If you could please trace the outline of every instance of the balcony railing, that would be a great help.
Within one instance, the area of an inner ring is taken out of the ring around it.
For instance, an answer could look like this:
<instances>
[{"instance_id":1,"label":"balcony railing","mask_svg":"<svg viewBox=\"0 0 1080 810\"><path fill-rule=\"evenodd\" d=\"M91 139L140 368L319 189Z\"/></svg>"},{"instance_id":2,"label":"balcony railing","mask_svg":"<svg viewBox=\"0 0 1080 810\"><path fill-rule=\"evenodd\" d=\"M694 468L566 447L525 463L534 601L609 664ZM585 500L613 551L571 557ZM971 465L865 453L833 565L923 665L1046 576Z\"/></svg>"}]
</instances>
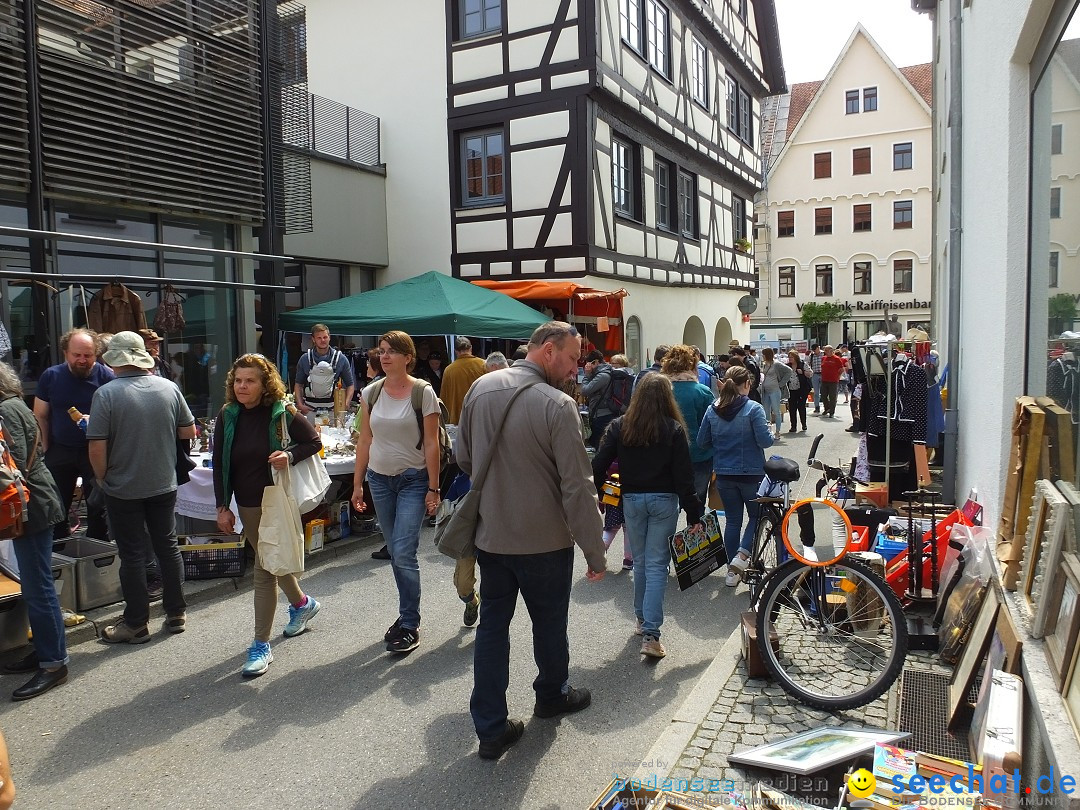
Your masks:
<instances>
[{"instance_id":1,"label":"balcony railing","mask_svg":"<svg viewBox=\"0 0 1080 810\"><path fill-rule=\"evenodd\" d=\"M286 145L362 165L380 166L380 119L373 115L326 98L309 93L300 86L291 86L282 89L283 140Z\"/></svg>"}]
</instances>

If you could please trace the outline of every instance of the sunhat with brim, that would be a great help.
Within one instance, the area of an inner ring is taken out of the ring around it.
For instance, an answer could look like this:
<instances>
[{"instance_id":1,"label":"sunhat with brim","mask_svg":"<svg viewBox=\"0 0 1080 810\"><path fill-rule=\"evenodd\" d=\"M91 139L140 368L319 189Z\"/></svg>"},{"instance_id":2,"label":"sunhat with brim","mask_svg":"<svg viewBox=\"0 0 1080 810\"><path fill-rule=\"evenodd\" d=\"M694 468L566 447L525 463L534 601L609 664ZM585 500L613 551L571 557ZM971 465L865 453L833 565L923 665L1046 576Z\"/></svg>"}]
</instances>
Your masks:
<instances>
[{"instance_id":1,"label":"sunhat with brim","mask_svg":"<svg viewBox=\"0 0 1080 810\"><path fill-rule=\"evenodd\" d=\"M161 342L162 338L152 329L147 328L138 330L138 334L143 338L144 344L152 342Z\"/></svg>"},{"instance_id":2,"label":"sunhat with brim","mask_svg":"<svg viewBox=\"0 0 1080 810\"><path fill-rule=\"evenodd\" d=\"M141 336L135 332L129 331L122 331L115 334L109 342L107 351L102 355L102 360L110 366L133 366L145 369L149 369L155 367L155 359L146 351L144 342Z\"/></svg>"}]
</instances>

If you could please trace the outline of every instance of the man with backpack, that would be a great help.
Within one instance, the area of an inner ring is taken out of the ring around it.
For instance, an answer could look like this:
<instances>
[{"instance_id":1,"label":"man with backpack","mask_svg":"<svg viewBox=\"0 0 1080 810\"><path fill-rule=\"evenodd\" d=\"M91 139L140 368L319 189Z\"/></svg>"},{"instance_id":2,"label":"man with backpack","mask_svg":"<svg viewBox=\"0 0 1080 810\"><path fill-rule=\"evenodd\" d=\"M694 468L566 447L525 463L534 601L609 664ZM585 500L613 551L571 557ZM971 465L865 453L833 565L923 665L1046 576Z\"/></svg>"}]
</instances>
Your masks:
<instances>
[{"instance_id":1,"label":"man with backpack","mask_svg":"<svg viewBox=\"0 0 1080 810\"><path fill-rule=\"evenodd\" d=\"M624 413L628 407L633 388L634 376L628 368L616 367L605 361L602 353L598 350L593 350L586 357L585 370L586 380L581 391L588 405L591 431L589 444L597 449L604 431L610 422Z\"/></svg>"},{"instance_id":2,"label":"man with backpack","mask_svg":"<svg viewBox=\"0 0 1080 810\"><path fill-rule=\"evenodd\" d=\"M699 383L709 388L714 397L718 396L719 390L718 378L713 368L705 362L705 357L702 351L697 347L693 347L697 355L697 373Z\"/></svg>"},{"instance_id":3,"label":"man with backpack","mask_svg":"<svg viewBox=\"0 0 1080 810\"><path fill-rule=\"evenodd\" d=\"M311 337L314 345L300 356L297 364L294 388L295 403L298 410L310 419L316 410L334 410L334 393L339 381L345 389L345 404L351 404L355 388L351 362L343 353L330 346L330 330L326 324L318 323L311 328Z\"/></svg>"},{"instance_id":4,"label":"man with backpack","mask_svg":"<svg viewBox=\"0 0 1080 810\"><path fill-rule=\"evenodd\" d=\"M651 373L657 372L661 370L662 363L671 348L669 345L661 344L654 350L654 363L650 366L638 373L634 383L635 387L644 377Z\"/></svg>"}]
</instances>

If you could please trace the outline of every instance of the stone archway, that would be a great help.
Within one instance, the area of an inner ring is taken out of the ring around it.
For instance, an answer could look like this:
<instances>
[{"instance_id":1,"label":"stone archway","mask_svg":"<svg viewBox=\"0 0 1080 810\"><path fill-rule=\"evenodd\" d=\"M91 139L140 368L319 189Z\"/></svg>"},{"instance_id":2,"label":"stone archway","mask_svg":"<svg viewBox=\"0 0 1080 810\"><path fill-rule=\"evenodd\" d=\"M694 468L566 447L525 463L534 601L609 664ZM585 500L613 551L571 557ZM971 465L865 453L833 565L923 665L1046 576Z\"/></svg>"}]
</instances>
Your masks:
<instances>
[{"instance_id":1,"label":"stone archway","mask_svg":"<svg viewBox=\"0 0 1080 810\"><path fill-rule=\"evenodd\" d=\"M708 349L706 343L706 333L704 325L700 319L696 316L691 316L684 325L683 338L683 343L687 345L697 346L704 354L708 355Z\"/></svg>"},{"instance_id":2,"label":"stone archway","mask_svg":"<svg viewBox=\"0 0 1080 810\"><path fill-rule=\"evenodd\" d=\"M717 322L714 332L713 354L727 354L729 345L733 337L731 325L727 318L720 318Z\"/></svg>"}]
</instances>

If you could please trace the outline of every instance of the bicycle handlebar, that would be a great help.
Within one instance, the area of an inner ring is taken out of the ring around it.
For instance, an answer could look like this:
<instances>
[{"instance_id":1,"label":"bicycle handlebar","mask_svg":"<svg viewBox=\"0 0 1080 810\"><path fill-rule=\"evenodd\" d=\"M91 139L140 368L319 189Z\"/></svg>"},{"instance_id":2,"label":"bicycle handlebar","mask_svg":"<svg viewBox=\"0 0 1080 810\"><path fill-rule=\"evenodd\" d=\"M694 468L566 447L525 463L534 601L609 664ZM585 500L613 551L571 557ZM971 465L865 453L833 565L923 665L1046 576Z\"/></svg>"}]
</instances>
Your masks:
<instances>
[{"instance_id":1,"label":"bicycle handlebar","mask_svg":"<svg viewBox=\"0 0 1080 810\"><path fill-rule=\"evenodd\" d=\"M812 465L816 458L816 452L825 434L821 433L816 436L812 444L809 454L807 463L808 467Z\"/></svg>"}]
</instances>

